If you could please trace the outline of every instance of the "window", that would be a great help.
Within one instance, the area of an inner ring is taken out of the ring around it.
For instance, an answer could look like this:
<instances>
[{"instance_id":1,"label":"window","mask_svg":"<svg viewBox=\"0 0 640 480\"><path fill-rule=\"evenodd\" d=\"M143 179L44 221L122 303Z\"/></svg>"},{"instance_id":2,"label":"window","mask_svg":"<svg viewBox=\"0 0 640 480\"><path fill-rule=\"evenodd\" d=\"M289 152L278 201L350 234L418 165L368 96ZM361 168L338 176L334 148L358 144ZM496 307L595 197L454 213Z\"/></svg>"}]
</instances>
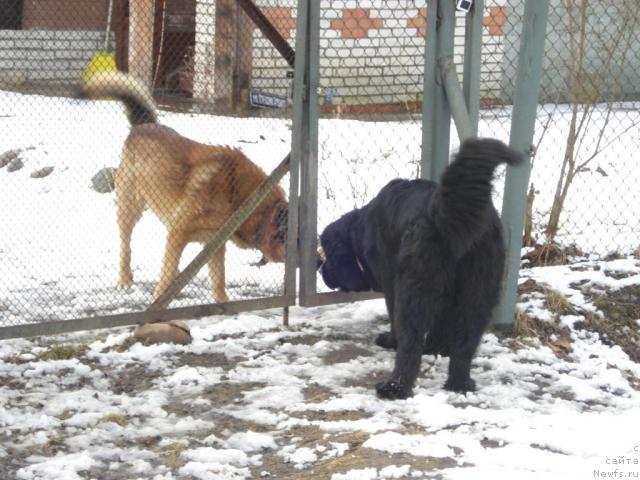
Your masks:
<instances>
[{"instance_id":1,"label":"window","mask_svg":"<svg viewBox=\"0 0 640 480\"><path fill-rule=\"evenodd\" d=\"M23 0L0 0L0 30L19 30L22 26L22 14Z\"/></svg>"}]
</instances>

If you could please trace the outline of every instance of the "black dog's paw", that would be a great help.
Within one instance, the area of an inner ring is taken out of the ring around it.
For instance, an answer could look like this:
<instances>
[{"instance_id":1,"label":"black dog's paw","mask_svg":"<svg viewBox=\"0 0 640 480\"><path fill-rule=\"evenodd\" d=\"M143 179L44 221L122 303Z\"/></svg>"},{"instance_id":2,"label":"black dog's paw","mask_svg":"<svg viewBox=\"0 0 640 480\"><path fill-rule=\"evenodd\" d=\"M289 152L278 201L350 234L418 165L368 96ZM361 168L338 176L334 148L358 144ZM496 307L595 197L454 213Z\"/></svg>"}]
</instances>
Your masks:
<instances>
[{"instance_id":1,"label":"black dog's paw","mask_svg":"<svg viewBox=\"0 0 640 480\"><path fill-rule=\"evenodd\" d=\"M472 392L476 390L476 385L474 380L470 378L462 381L457 380L453 380L449 377L444 385L444 389L455 392L462 393Z\"/></svg>"},{"instance_id":2,"label":"black dog's paw","mask_svg":"<svg viewBox=\"0 0 640 480\"><path fill-rule=\"evenodd\" d=\"M398 399L405 399L413 396L412 389L393 381L388 381L390 382L385 382L376 384L376 389L377 393L380 398L393 400Z\"/></svg>"},{"instance_id":3,"label":"black dog's paw","mask_svg":"<svg viewBox=\"0 0 640 480\"><path fill-rule=\"evenodd\" d=\"M385 332L378 335L375 340L374 343L379 346L383 348L390 349L397 349L397 342L393 335L389 332Z\"/></svg>"}]
</instances>

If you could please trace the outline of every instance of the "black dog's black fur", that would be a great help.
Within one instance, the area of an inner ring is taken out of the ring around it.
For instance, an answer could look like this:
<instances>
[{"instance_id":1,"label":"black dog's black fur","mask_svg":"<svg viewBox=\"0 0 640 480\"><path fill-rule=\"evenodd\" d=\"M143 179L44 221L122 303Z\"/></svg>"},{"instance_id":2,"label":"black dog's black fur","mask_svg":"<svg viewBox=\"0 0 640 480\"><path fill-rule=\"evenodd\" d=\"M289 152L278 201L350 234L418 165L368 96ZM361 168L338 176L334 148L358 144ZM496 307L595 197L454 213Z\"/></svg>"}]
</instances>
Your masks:
<instances>
[{"instance_id":1,"label":"black dog's black fur","mask_svg":"<svg viewBox=\"0 0 640 480\"><path fill-rule=\"evenodd\" d=\"M412 395L412 389L420 368L421 353L450 356L449 372L445 389L462 392L474 390L475 385L470 376L471 361L499 297L505 254L500 221L491 200L492 180L495 168L501 163L518 164L522 157L499 141L490 139L474 139L466 141L443 174L440 185L431 181L396 179L387 184L371 202L362 208L350 212L328 226L320 236L326 259L322 267L323 279L330 288L351 291L383 291L391 323L391 332L379 335L375 342L380 346L397 349L394 369L389 380L376 386L378 394L385 399L405 398Z\"/></svg>"}]
</instances>

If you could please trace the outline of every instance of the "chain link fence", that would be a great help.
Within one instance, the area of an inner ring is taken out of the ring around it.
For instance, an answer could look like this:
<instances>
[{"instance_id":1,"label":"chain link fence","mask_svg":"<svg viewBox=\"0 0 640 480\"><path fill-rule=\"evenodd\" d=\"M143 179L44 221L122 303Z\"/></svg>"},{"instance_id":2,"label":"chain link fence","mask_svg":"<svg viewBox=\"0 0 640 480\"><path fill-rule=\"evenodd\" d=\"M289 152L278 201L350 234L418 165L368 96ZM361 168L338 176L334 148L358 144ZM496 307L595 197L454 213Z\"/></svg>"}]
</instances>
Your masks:
<instances>
[{"instance_id":1,"label":"chain link fence","mask_svg":"<svg viewBox=\"0 0 640 480\"><path fill-rule=\"evenodd\" d=\"M529 247L528 258L534 265L574 259L640 254L640 224L636 213L640 207L638 155L640 148L640 84L635 80L640 70L640 13L632 1L603 2L598 0L551 0L540 103L534 143L535 153L529 193L525 245ZM399 2L324 2L321 14L321 100L324 117L320 122L318 216L318 232L339 215L368 202L383 185L396 176L413 177L420 175L422 86L424 62L424 36L428 17L427 0ZM484 4L480 96L479 135L509 141L513 96L525 1L489 0ZM466 15L458 11L454 57L462 81ZM496 206L501 205L503 185L499 176L495 188ZM452 127L452 150L460 143Z\"/></svg>"},{"instance_id":2,"label":"chain link fence","mask_svg":"<svg viewBox=\"0 0 640 480\"><path fill-rule=\"evenodd\" d=\"M0 169L0 226L0 327L31 322L140 311L152 300L164 261L168 221L152 198L170 198L166 193L149 193L149 207L137 224L131 240L133 284L119 291L120 233L115 193L97 193L94 189L111 190L108 173L119 166L122 149L131 130L121 103L115 100L79 100L71 96L86 71L99 55L105 55L119 67L147 78L159 107L159 121L194 142L235 147L263 172L270 172L292 147L292 58L286 51L295 45L297 0L144 0L147 10L133 11L126 0L0 1ZM635 0L551 0L549 24L531 184L528 241L531 246L552 240L575 256L629 255L640 246L638 152L640 148L640 25ZM390 178L420 175L424 39L429 14L426 0L322 0L320 24L320 101L318 195L318 232L338 216L369 201ZM508 140L524 1L488 0L484 5L479 135ZM268 220L260 216L254 222L254 235L227 244L225 293L231 301L283 295L285 265L273 261L258 267L264 253L255 244ZM171 305L188 306L221 300L212 294L209 276L203 270ZM161 154L150 148L142 155L152 167L141 176L162 173L158 157L186 158L189 143L165 143ZM226 181L232 168L223 165L212 195L232 195L247 178ZM462 67L465 14L457 13L455 63ZM200 250L197 243L188 243L182 256L181 267ZM216 205L207 214L223 218L234 209ZM289 178L281 182L284 199L288 198ZM502 186L496 182L496 204L500 203ZM261 17L272 29L258 28ZM252 4L261 15L247 13ZM459 143L453 131L452 149ZM107 187L95 184L106 177Z\"/></svg>"},{"instance_id":3,"label":"chain link fence","mask_svg":"<svg viewBox=\"0 0 640 480\"><path fill-rule=\"evenodd\" d=\"M530 258L539 262L564 260L566 256L580 258L602 258L637 253L640 246L640 221L636 213L640 205L640 197L636 186L640 178L638 163L640 148L640 84L636 80L640 71L640 14L636 2L625 0L607 2L596 0L551 0L550 4L539 108L534 141L535 153L528 197L528 212L525 228L525 245L535 248ZM483 69L494 82L487 85L486 108L481 110L480 134L508 138L513 87L515 82L520 33L525 1L517 1L488 6L487 15L499 24L488 27L494 33L491 50L484 48ZM549 250L539 247L544 244L556 246L548 259Z\"/></svg>"},{"instance_id":4,"label":"chain link fence","mask_svg":"<svg viewBox=\"0 0 640 480\"><path fill-rule=\"evenodd\" d=\"M41 2L14 2L1 10L0 51L0 122L5 133L0 139L0 191L2 196L0 248L0 326L125 314L144 310L201 249L201 243L211 237L290 151L291 105L285 94L291 80L285 69L278 81L285 93L248 84L253 50L278 60L278 53L236 1L203 2L172 0L133 2L92 0L63 2L48 0ZM223 259L217 254L170 306L180 308L223 302L283 298L289 180L287 175L227 243ZM150 115L136 108L128 112L122 100L132 94L143 107L152 110L141 91L153 89L158 123L145 124ZM116 67L134 72L143 85L113 74ZM76 98L82 80L91 87L84 93L96 98ZM253 87L260 94L254 102L248 95ZM124 35L135 24L135 35ZM267 301L254 305L275 306Z\"/></svg>"}]
</instances>

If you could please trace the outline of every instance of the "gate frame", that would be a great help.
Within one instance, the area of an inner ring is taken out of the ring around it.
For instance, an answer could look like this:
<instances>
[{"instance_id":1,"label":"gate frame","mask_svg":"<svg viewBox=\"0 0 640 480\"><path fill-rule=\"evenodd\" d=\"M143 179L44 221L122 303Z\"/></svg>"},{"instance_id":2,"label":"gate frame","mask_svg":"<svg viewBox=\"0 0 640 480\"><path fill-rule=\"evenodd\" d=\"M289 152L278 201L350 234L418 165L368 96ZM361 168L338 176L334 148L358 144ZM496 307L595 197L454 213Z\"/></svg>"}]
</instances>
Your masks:
<instances>
[{"instance_id":1,"label":"gate frame","mask_svg":"<svg viewBox=\"0 0 640 480\"><path fill-rule=\"evenodd\" d=\"M477 136L480 105L480 77L484 0L475 0L470 12L466 13L463 77L463 86L459 84L456 68L453 60L456 17L454 0L428 0L424 66L421 177L437 181L448 164L450 156L450 129L452 118L460 140ZM494 323L508 327L514 324L517 295L517 286L527 190L531 167L532 143L536 118L544 49L549 0L525 0L525 4L509 145L526 156L527 160L522 166L507 166L506 181L502 217L507 253L500 302L494 312ZM302 105L307 121L301 125L306 154L300 157L301 174L300 213L302 220L299 231L301 248L299 304L306 307L379 298L383 295L377 292L350 293L346 292L318 292L316 271L318 172L318 130L319 46L320 1L307 0L309 29L305 54L309 57L306 71L309 76L308 89Z\"/></svg>"},{"instance_id":2,"label":"gate frame","mask_svg":"<svg viewBox=\"0 0 640 480\"><path fill-rule=\"evenodd\" d=\"M203 259L212 254L232 235L237 227L232 227L243 217L249 216L262 201L257 199L266 195L265 189L281 178L288 170L290 174L290 193L288 201L288 231L297 231L299 193L298 195L299 169L295 161L290 153L263 183L248 197L239 210L233 213L221 228L194 259L178 276L159 298L150 304L145 310L126 313L15 325L0 327L0 340L67 333L78 331L120 327L146 323L154 323L175 320L195 319L215 315L230 315L243 312L284 307L283 324L288 325L288 307L296 304L296 269L299 261L295 236L288 235L284 272L284 291L281 295L219 303L213 303L167 309L166 308L191 278L195 276L203 265ZM272 43L288 64L304 65L304 55L298 57L288 43L278 32L251 0L237 0L241 8ZM306 34L306 16L298 16L296 42ZM304 79L301 74L295 81L298 85Z\"/></svg>"},{"instance_id":3,"label":"gate frame","mask_svg":"<svg viewBox=\"0 0 640 480\"><path fill-rule=\"evenodd\" d=\"M177 319L191 319L214 315L228 315L248 311L284 307L284 325L288 323L288 307L296 304L296 269L300 266L298 301L301 306L307 307L380 298L382 293L317 292L317 238L319 87L320 2L316 0L298 0L295 60L287 55L288 64L294 63L293 122L292 147L289 164L290 184L288 230L299 235L288 235L285 265L284 294L279 296L158 310L151 306L147 311L0 327L0 340L14 338L64 333L82 330L109 328ZM428 0L428 12L425 46L421 173L422 178L437 179L449 162L450 122L452 117L460 139L476 136L479 112L483 0L476 0L466 22L463 85L459 84L453 58L456 15L453 0ZM506 237L507 257L501 301L494 314L494 321L500 326L507 327L513 324L514 319L523 225L539 93L549 0L525 0L525 6L510 135L510 146L525 154L529 160L523 166L507 168L502 220ZM294 52L281 43L277 48L281 53ZM254 2L238 0L248 11ZM241 215L234 214L227 223L231 223ZM223 235L214 236L219 243Z\"/></svg>"}]
</instances>

